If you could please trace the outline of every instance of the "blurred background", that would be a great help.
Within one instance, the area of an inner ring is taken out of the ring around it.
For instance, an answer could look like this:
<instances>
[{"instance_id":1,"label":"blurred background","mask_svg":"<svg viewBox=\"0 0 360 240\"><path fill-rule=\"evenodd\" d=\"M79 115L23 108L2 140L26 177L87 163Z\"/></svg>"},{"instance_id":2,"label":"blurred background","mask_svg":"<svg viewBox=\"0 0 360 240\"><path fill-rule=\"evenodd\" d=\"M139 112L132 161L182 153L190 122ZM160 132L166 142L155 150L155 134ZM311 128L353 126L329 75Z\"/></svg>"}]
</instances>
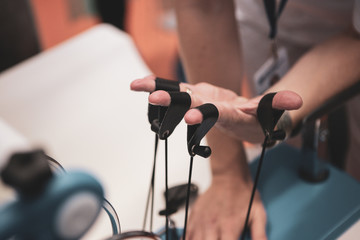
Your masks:
<instances>
[{"instance_id":1,"label":"blurred background","mask_svg":"<svg viewBox=\"0 0 360 240\"><path fill-rule=\"evenodd\" d=\"M179 80L182 74L178 64L177 44L175 28L176 24L171 5L172 0L50 0L0 0L0 72L36 54L46 50L100 23L109 23L131 35L142 57L152 72L158 76L170 79Z\"/></svg>"}]
</instances>

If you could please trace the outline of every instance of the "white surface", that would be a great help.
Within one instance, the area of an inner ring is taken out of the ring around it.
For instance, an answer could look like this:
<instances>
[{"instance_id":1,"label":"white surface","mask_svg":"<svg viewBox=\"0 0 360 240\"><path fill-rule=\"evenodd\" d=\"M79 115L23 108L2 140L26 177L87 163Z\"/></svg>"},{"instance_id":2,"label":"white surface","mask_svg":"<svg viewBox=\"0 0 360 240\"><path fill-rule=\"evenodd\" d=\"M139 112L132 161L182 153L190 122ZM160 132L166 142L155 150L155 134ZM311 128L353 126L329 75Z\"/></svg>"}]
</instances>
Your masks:
<instances>
[{"instance_id":1,"label":"white surface","mask_svg":"<svg viewBox=\"0 0 360 240\"><path fill-rule=\"evenodd\" d=\"M144 64L130 38L125 34L107 25L99 25L52 49L30 59L5 72L0 75L0 151L10 145L16 147L28 146L43 147L48 154L61 162L67 170L79 168L94 174L104 186L107 198L115 208L119 216L123 231L141 229L151 173L154 143L154 136L147 121L147 94L131 92L128 87L132 80L148 75L150 72ZM182 122L169 139L169 186L187 181L189 159L186 146L186 125ZM164 226L165 220L155 214L164 207L163 193L164 187L164 145L161 141L159 148L156 181L154 230ZM196 157L194 162L193 182L199 185L200 191L204 191L210 183L210 173L208 160ZM103 239L111 235L111 223L103 210L101 216L84 239ZM354 240L358 234L360 227L358 222L340 240ZM183 226L183 212L179 212L174 218L178 226Z\"/></svg>"},{"instance_id":2,"label":"white surface","mask_svg":"<svg viewBox=\"0 0 360 240\"><path fill-rule=\"evenodd\" d=\"M5 165L8 159L11 155L11 154L15 152L22 151L30 150L31 148L28 141L18 132L7 123L0 117L0 169Z\"/></svg>"},{"instance_id":3,"label":"white surface","mask_svg":"<svg viewBox=\"0 0 360 240\"><path fill-rule=\"evenodd\" d=\"M34 146L43 147L48 154L61 162L66 169L80 168L94 174L103 184L107 198L116 209L121 222L122 230L141 230L147 194L151 176L154 142L154 135L147 120L147 94L131 92L129 86L132 80L148 75L150 72L137 52L131 40L127 35L108 25L100 25L52 49L32 58L5 72L0 75L0 116L27 139ZM189 159L186 146L186 126L182 122L169 139L169 186L187 181ZM164 189L164 145L162 141L159 147L156 183L154 230L164 225L165 220L156 213L165 206L162 193ZM210 178L208 159L196 158L194 162L193 178L202 191L208 186ZM103 210L101 217L84 239L102 239L111 235L111 224ZM183 226L183 216L178 216L177 225Z\"/></svg>"}]
</instances>

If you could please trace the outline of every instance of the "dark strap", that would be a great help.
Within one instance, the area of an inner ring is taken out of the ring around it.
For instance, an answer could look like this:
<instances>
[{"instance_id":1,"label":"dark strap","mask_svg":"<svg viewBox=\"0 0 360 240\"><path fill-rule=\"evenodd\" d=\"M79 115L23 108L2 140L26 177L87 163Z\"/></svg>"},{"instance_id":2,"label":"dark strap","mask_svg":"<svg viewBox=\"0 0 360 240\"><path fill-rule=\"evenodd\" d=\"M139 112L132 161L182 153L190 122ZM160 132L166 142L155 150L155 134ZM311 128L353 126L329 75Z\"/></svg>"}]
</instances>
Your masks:
<instances>
[{"instance_id":1,"label":"dark strap","mask_svg":"<svg viewBox=\"0 0 360 240\"><path fill-rule=\"evenodd\" d=\"M153 105L149 104L148 107L148 120L151 125L151 130L155 132L156 134L159 131L161 122L162 122L168 107L158 106ZM162 90L169 92L179 92L180 90L179 82L171 80L167 80L162 78L156 78L155 81L155 91Z\"/></svg>"},{"instance_id":2,"label":"dark strap","mask_svg":"<svg viewBox=\"0 0 360 240\"><path fill-rule=\"evenodd\" d=\"M172 91L179 92L180 90L179 82L173 80L169 80L157 77L155 80L156 85L155 90L158 91L156 90Z\"/></svg>"},{"instance_id":3,"label":"dark strap","mask_svg":"<svg viewBox=\"0 0 360 240\"><path fill-rule=\"evenodd\" d=\"M180 91L179 82L171 80L167 80L162 78L156 78L155 81L155 91L161 90L178 92ZM166 110L166 107L157 106L149 104L148 107L148 120L151 125L154 121L161 122Z\"/></svg>"},{"instance_id":4,"label":"dark strap","mask_svg":"<svg viewBox=\"0 0 360 240\"><path fill-rule=\"evenodd\" d=\"M199 146L201 140L214 125L218 119L219 113L216 107L212 104L208 103L197 107L203 115L203 120L201 124L191 125L188 126L187 138L188 142L188 151L191 156L199 155L206 158L210 156L211 151L210 147L206 146Z\"/></svg>"},{"instance_id":5,"label":"dark strap","mask_svg":"<svg viewBox=\"0 0 360 240\"><path fill-rule=\"evenodd\" d=\"M257 117L265 135L269 137L269 141L278 140L283 140L287 134L282 130L273 131L278 121L284 112L284 110L280 110L272 108L272 102L274 97L276 93L270 93L266 95L259 101L257 112Z\"/></svg>"},{"instance_id":6,"label":"dark strap","mask_svg":"<svg viewBox=\"0 0 360 240\"><path fill-rule=\"evenodd\" d=\"M270 27L270 31L269 38L271 39L275 39L277 32L277 21L286 5L287 1L288 0L282 0L278 9L277 8L276 4L276 0L263 0L267 17Z\"/></svg>"},{"instance_id":7,"label":"dark strap","mask_svg":"<svg viewBox=\"0 0 360 240\"><path fill-rule=\"evenodd\" d=\"M169 92L171 98L171 102L169 106L167 108L163 118L161 122L160 123L159 128L157 132L159 136L160 139L165 139L170 136L178 124L180 123L184 116L186 112L190 109L191 103L191 98L189 94L185 92ZM157 126L153 125L155 126L152 126L153 130L157 130Z\"/></svg>"}]
</instances>

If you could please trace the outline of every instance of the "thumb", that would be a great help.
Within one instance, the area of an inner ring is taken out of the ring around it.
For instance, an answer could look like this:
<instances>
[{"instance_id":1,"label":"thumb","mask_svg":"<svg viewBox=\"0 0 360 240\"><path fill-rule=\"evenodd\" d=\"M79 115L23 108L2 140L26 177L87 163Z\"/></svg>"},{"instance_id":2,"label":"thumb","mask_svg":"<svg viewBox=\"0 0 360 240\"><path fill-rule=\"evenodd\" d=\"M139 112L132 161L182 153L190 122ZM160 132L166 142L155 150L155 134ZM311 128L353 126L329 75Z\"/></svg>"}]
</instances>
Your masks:
<instances>
[{"instance_id":1,"label":"thumb","mask_svg":"<svg viewBox=\"0 0 360 240\"><path fill-rule=\"evenodd\" d=\"M292 91L278 91L280 92L276 93L273 99L272 106L273 108L281 110L293 110L298 109L302 106L303 102L301 97L296 93Z\"/></svg>"},{"instance_id":2,"label":"thumb","mask_svg":"<svg viewBox=\"0 0 360 240\"><path fill-rule=\"evenodd\" d=\"M301 97L296 93L295 92L286 90L287 91L280 91L276 93L272 101L272 107L276 109L283 110L294 110L298 109L302 106L303 102ZM251 99L245 103L240 106L240 110L241 110L246 113L249 114L256 116L256 113L258 105L260 101L263 96L258 96L256 97Z\"/></svg>"}]
</instances>

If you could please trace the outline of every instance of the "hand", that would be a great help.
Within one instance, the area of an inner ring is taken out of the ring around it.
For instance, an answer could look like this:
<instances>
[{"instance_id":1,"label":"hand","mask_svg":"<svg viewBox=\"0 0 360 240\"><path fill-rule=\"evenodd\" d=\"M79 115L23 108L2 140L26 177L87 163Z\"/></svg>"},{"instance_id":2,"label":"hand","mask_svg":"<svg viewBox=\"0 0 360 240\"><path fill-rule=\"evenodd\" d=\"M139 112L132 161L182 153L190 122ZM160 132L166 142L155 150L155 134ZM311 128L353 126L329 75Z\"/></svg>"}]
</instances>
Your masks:
<instances>
[{"instance_id":1,"label":"hand","mask_svg":"<svg viewBox=\"0 0 360 240\"><path fill-rule=\"evenodd\" d=\"M200 196L192 207L186 236L187 240L194 240L203 239L210 240L215 239L238 240L243 228L247 212L247 208L250 197L252 184L251 181L246 182L238 177L222 176L220 178L214 177L212 184L208 190L204 194ZM263 240L267 239L265 230L266 228L266 213L258 194L257 192L252 206L250 220L250 231L252 240Z\"/></svg>"},{"instance_id":2,"label":"hand","mask_svg":"<svg viewBox=\"0 0 360 240\"><path fill-rule=\"evenodd\" d=\"M192 208L189 220L187 239L238 239L243 227L246 216L252 188L252 183L243 152L241 141L233 141L231 137L222 136L222 145L212 145L212 147L216 147L211 158L213 173L213 179L210 188L202 195L198 199ZM225 131L232 132L234 127L237 132L237 139L245 135L244 139L249 139L246 135L250 131L246 128L252 127L261 141L264 136L256 119L256 109L261 96L250 100L239 96L231 91L208 84L202 83L194 85L180 83L180 90L184 92L189 89L193 92L190 94L192 101L191 108L209 102L215 104L219 110L220 116L217 126ZM155 91L155 76L149 76L132 82L131 89L137 91L153 92L148 98L151 104L166 106L170 104L171 99L168 93L164 91ZM266 228L266 214L258 194L257 193L252 207L250 222L251 234L253 239L266 239L265 226ZM188 110L184 120L189 124L194 124L202 122L202 115L197 109ZM274 101L276 107L285 109L290 108L287 104L281 97L286 97L286 94L278 94ZM209 141L217 138L213 136ZM211 132L217 136L216 132Z\"/></svg>"},{"instance_id":3,"label":"hand","mask_svg":"<svg viewBox=\"0 0 360 240\"><path fill-rule=\"evenodd\" d=\"M256 117L256 112L258 104L262 96L250 99L239 96L232 91L218 87L205 83L200 83L195 85L180 83L180 91L186 92L187 90L191 91L191 108L207 103L212 103L219 109L219 118L216 126L227 134L238 139L253 142L261 142L264 136ZM155 76L150 76L136 80L131 83L131 90L152 92L149 97L149 103L156 105L168 106L171 100L169 94L164 91L158 91L154 92L155 88ZM299 95L291 91L280 91L275 96L273 100L273 107L277 109L286 110L293 110L301 107L302 101ZM184 117L187 124L191 125L201 123L202 119L202 115L198 109L190 109Z\"/></svg>"}]
</instances>

